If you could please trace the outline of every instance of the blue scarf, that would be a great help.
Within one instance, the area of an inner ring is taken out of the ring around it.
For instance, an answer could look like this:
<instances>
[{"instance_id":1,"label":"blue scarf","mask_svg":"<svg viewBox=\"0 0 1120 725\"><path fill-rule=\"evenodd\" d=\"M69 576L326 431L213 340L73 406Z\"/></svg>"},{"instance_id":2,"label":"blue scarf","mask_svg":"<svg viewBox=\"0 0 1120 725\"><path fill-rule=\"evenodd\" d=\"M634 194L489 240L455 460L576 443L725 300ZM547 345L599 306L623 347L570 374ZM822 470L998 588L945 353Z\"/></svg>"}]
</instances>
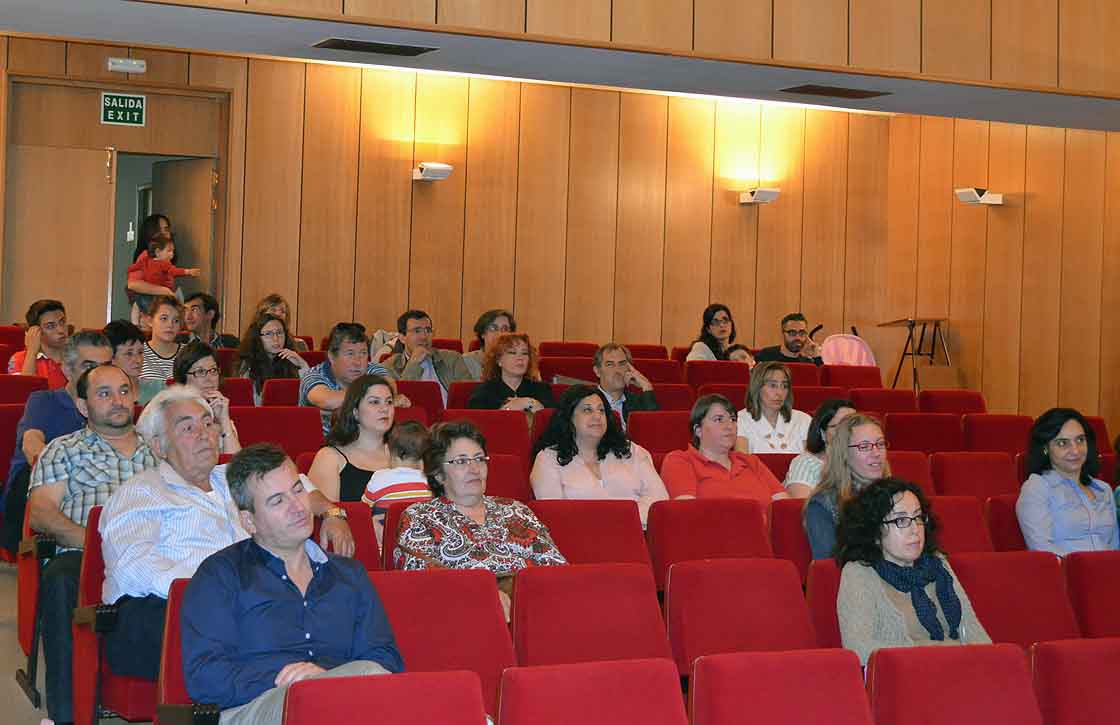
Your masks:
<instances>
[{"instance_id":1,"label":"blue scarf","mask_svg":"<svg viewBox=\"0 0 1120 725\"><path fill-rule=\"evenodd\" d=\"M873 567L883 580L900 592L910 594L912 604L919 621L929 633L932 640L940 641L945 639L942 627L936 616L936 607L923 589L931 582L935 582L937 598L949 627L949 638L959 640L959 627L962 615L960 601L955 592L952 578L939 557L925 554L915 561L913 566L904 567L882 559L874 563Z\"/></svg>"}]
</instances>

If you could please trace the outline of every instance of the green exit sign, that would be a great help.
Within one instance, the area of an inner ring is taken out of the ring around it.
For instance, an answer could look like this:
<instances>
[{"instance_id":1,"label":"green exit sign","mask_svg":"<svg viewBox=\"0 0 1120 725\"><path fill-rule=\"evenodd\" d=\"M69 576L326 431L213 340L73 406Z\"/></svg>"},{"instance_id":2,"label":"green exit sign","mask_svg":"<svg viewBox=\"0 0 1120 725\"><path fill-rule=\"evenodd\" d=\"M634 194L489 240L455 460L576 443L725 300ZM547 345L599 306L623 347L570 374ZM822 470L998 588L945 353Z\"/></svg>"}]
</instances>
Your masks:
<instances>
[{"instance_id":1,"label":"green exit sign","mask_svg":"<svg viewBox=\"0 0 1120 725\"><path fill-rule=\"evenodd\" d=\"M101 92L101 124L135 126L145 126L146 106L146 96L133 94Z\"/></svg>"}]
</instances>

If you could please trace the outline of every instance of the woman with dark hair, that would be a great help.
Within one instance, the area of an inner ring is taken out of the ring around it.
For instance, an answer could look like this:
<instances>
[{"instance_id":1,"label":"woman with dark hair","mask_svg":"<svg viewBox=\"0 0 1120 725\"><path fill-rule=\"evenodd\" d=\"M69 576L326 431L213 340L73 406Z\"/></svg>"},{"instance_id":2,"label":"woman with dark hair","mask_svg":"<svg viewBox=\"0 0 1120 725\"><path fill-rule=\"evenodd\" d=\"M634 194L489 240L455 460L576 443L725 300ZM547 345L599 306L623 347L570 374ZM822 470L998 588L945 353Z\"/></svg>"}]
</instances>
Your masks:
<instances>
[{"instance_id":1,"label":"woman with dark hair","mask_svg":"<svg viewBox=\"0 0 1120 725\"><path fill-rule=\"evenodd\" d=\"M755 366L751 372L749 389L745 401L745 408L739 411L736 450L746 453L800 453L804 451L807 432L812 419L802 411L793 409L793 396L791 388L791 375L789 369L781 362L763 362Z\"/></svg>"},{"instance_id":2,"label":"woman with dark hair","mask_svg":"<svg viewBox=\"0 0 1120 725\"><path fill-rule=\"evenodd\" d=\"M936 542L937 522L919 486L898 479L884 478L873 483L844 505L839 525L837 562L842 569L837 602L837 613L843 646L856 652L864 666L874 651L881 648L945 644L991 644L991 639L977 617L969 599Z\"/></svg>"},{"instance_id":3,"label":"woman with dark hair","mask_svg":"<svg viewBox=\"0 0 1120 725\"><path fill-rule=\"evenodd\" d=\"M283 321L286 328L291 318L291 312L290 305L284 297L276 293L272 293L258 301L253 318L258 318L265 314L271 315ZM289 348L297 352L308 352L308 346L306 342L299 338L292 338Z\"/></svg>"},{"instance_id":4,"label":"woman with dark hair","mask_svg":"<svg viewBox=\"0 0 1120 725\"><path fill-rule=\"evenodd\" d=\"M514 410L534 413L545 407L555 407L550 385L539 380L537 365L537 354L527 335L522 333L502 333L488 348L483 369L483 383L475 388L468 401L468 408Z\"/></svg>"},{"instance_id":5,"label":"woman with dark hair","mask_svg":"<svg viewBox=\"0 0 1120 725\"><path fill-rule=\"evenodd\" d=\"M170 219L165 215L157 213L148 216L141 222L136 239L136 247L131 261L135 263L142 253L148 250L149 244L152 239L158 237L169 238L171 233Z\"/></svg>"},{"instance_id":6,"label":"woman with dark hair","mask_svg":"<svg viewBox=\"0 0 1120 725\"><path fill-rule=\"evenodd\" d=\"M295 338L291 337L284 319L266 313L256 317L242 339L238 353L238 370L241 377L249 378L252 382L255 403L260 406L264 383L270 379L292 379L301 377L311 367L295 350Z\"/></svg>"},{"instance_id":7,"label":"woman with dark hair","mask_svg":"<svg viewBox=\"0 0 1120 725\"><path fill-rule=\"evenodd\" d=\"M611 410L603 392L589 385L573 385L564 392L547 429L536 444L531 482L536 499L632 500L637 503L642 524L645 525L649 507L656 501L668 499L668 494L647 450L629 440Z\"/></svg>"},{"instance_id":8,"label":"woman with dark hair","mask_svg":"<svg viewBox=\"0 0 1120 725\"><path fill-rule=\"evenodd\" d=\"M474 380L481 380L487 348L493 344L501 335L516 332L517 328L516 321L509 311L502 309L492 309L482 313L474 325L473 330L480 345L479 349L467 352L462 357Z\"/></svg>"},{"instance_id":9,"label":"woman with dark hair","mask_svg":"<svg viewBox=\"0 0 1120 725\"><path fill-rule=\"evenodd\" d=\"M230 416L229 400L220 391L221 378L220 367L213 349L203 342L196 340L183 345L175 359L172 376L175 383L187 386L197 391L210 404L215 421L221 426L219 454L232 454L238 452L241 448L237 430Z\"/></svg>"},{"instance_id":10,"label":"woman with dark hair","mask_svg":"<svg viewBox=\"0 0 1120 725\"><path fill-rule=\"evenodd\" d=\"M826 449L833 439L836 429L847 416L857 412L853 403L845 399L828 399L820 404L809 425L806 440L806 452L802 453L792 460L783 483L791 498L808 498L820 481L826 460Z\"/></svg>"},{"instance_id":11,"label":"woman with dark hair","mask_svg":"<svg viewBox=\"0 0 1120 725\"><path fill-rule=\"evenodd\" d=\"M363 375L348 386L341 405L334 413L331 427L323 447L316 454L308 475L319 491L330 501L360 501L374 471L390 467L392 458L385 438L394 421L393 390L388 380L378 375Z\"/></svg>"},{"instance_id":12,"label":"woman with dark hair","mask_svg":"<svg viewBox=\"0 0 1120 725\"><path fill-rule=\"evenodd\" d=\"M719 303L713 303L706 307L703 313L701 329L688 354L686 360L727 360L727 348L736 339L736 328L730 310L726 305Z\"/></svg>"},{"instance_id":13,"label":"woman with dark hair","mask_svg":"<svg viewBox=\"0 0 1120 725\"><path fill-rule=\"evenodd\" d=\"M1028 549L1049 551L1061 556L1077 551L1114 550L1120 547L1116 502L1108 484L1096 478L1100 466L1094 430L1077 409L1053 408L1040 415L1031 429L1026 460L1028 479L1022 486L1016 506L1017 517Z\"/></svg>"}]
</instances>

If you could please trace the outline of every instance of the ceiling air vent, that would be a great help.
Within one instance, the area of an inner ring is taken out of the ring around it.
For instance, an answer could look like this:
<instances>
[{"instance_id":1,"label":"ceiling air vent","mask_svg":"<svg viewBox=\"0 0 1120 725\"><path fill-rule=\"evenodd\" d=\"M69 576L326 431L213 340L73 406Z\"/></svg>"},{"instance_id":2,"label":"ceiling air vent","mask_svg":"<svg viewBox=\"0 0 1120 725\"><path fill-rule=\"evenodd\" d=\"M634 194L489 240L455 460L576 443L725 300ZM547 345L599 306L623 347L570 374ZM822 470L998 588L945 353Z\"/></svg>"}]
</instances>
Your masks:
<instances>
[{"instance_id":1,"label":"ceiling air vent","mask_svg":"<svg viewBox=\"0 0 1120 725\"><path fill-rule=\"evenodd\" d=\"M340 38L329 38L313 45L313 47L325 49L346 51L370 54L387 55L407 57L414 57L439 50L433 47L374 42Z\"/></svg>"},{"instance_id":2,"label":"ceiling air vent","mask_svg":"<svg viewBox=\"0 0 1120 725\"><path fill-rule=\"evenodd\" d=\"M890 92L876 91L844 87L807 84L781 89L781 92L824 97L848 99L867 99L891 94Z\"/></svg>"}]
</instances>

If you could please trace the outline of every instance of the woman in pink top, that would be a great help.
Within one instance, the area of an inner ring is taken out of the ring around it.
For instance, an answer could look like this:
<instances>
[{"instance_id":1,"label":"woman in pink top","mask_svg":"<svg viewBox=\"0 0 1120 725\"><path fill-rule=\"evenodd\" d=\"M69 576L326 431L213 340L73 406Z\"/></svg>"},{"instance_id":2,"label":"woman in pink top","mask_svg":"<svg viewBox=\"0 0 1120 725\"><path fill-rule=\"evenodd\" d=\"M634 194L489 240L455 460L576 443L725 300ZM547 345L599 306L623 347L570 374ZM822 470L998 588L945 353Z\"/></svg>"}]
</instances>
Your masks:
<instances>
[{"instance_id":1,"label":"woman in pink top","mask_svg":"<svg viewBox=\"0 0 1120 725\"><path fill-rule=\"evenodd\" d=\"M693 406L690 416L693 443L687 450L670 452L665 458L662 467L662 476L670 496L675 499L700 498L752 498L767 506L771 500L789 497L771 471L756 456L734 451L737 433L736 411L728 399L721 395L707 395L699 398Z\"/></svg>"}]
</instances>

